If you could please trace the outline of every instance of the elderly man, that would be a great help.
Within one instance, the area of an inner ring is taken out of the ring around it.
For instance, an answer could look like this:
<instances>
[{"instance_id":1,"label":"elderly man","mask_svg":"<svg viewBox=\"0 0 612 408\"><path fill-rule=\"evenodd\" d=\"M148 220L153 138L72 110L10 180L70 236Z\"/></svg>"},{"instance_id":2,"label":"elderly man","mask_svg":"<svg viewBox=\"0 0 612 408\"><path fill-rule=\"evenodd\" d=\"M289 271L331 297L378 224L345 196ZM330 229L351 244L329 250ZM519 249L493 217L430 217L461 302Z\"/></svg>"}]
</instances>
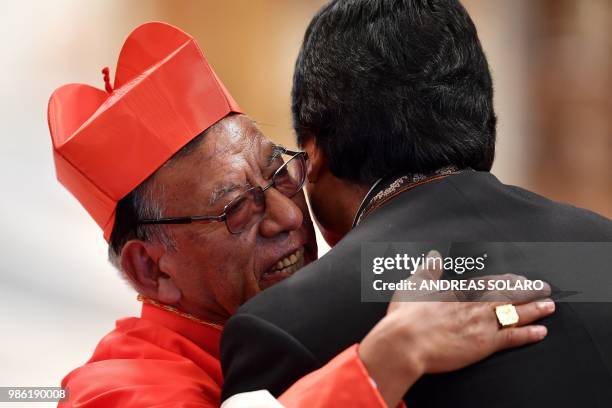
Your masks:
<instances>
[{"instance_id":1,"label":"elderly man","mask_svg":"<svg viewBox=\"0 0 612 408\"><path fill-rule=\"evenodd\" d=\"M219 340L223 325L246 300L287 277L316 258L316 243L302 188L306 175L306 153L289 151L269 141L242 112L206 61L192 37L169 25L148 22L130 34L120 54L114 87L105 68L106 92L86 85L72 84L59 88L51 97L48 112L58 178L72 192L103 230L109 245L109 257L135 289L143 303L141 317L119 320L115 329L100 341L89 361L66 376L61 385L68 389L68 400L59 405L69 407L149 406L218 407L223 379L219 359ZM521 305L519 327L500 332L490 312L495 304L391 304L387 318L369 334L370 341L347 348L319 370L295 382L279 399L288 406L386 406L389 390L407 388L417 379L418 367L436 365L453 370L479 360L496 351L541 340L547 334L544 327L527 325L554 310L551 301ZM278 406L278 402L263 390L231 399L226 406L242 406L246 397L249 405ZM381 339L399 350L411 350L391 364L381 357ZM431 315L428 325L404 328L404 320L419 314ZM433 332L440 334L433 345L413 341ZM267 374L266 363L255 369L264 378ZM474 324L466 325L459 315L474 318ZM278 349L275 359L282 359L288 350ZM264 344L266 337L249 339L255 344Z\"/></svg>"}]
</instances>

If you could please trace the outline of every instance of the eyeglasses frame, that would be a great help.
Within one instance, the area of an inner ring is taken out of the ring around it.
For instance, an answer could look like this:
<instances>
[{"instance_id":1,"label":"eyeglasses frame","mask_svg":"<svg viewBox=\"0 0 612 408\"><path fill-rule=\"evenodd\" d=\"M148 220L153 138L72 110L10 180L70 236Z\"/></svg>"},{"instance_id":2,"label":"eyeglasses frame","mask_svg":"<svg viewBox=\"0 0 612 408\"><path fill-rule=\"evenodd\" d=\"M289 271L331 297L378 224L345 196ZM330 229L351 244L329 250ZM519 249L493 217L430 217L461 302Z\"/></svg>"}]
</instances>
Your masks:
<instances>
[{"instance_id":1,"label":"eyeglasses frame","mask_svg":"<svg viewBox=\"0 0 612 408\"><path fill-rule=\"evenodd\" d=\"M256 189L261 189L262 194L275 185L275 178L283 169L287 167L290 162L297 158L303 158L304 172L304 179L294 194L286 197L292 198L302 189L306 179L306 172L305 163L308 159L308 154L304 151L296 151L290 150L281 146L278 146L282 154L291 156L291 158L275 171L270 179L270 183L264 187L256 186L247 189L224 206L223 211L218 215L204 215L173 217L166 217L154 219L145 219L137 221L137 225L180 225L196 223L219 222L224 222L228 231L231 234L237 235L244 231L235 232L231 231L229 226L226 221L227 219L227 211L231 206L245 195ZM265 210L265 200L264 202L264 212Z\"/></svg>"}]
</instances>

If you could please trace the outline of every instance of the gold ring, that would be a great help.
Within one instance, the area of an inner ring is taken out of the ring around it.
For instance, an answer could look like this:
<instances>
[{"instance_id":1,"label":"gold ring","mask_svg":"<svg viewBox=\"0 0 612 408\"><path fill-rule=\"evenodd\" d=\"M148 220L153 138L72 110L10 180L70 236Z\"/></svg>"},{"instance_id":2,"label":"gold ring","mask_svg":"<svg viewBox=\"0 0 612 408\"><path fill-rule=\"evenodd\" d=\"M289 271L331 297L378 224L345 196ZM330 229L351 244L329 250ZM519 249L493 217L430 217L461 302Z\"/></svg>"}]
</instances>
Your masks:
<instances>
[{"instance_id":1,"label":"gold ring","mask_svg":"<svg viewBox=\"0 0 612 408\"><path fill-rule=\"evenodd\" d=\"M495 307L495 312L498 322L502 328L515 326L519 321L519 316L516 309L514 305L510 304L505 304L507 305L503 305Z\"/></svg>"}]
</instances>

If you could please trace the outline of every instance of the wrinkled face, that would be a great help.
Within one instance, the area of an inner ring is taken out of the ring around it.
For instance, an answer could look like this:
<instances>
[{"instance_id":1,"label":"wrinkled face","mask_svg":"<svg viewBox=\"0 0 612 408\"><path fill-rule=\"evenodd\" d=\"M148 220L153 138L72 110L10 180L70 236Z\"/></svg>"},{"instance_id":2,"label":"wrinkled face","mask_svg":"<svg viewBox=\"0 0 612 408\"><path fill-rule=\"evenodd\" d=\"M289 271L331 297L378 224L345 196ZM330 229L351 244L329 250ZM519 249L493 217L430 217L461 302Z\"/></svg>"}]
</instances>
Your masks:
<instances>
[{"instance_id":1,"label":"wrinkled face","mask_svg":"<svg viewBox=\"0 0 612 408\"><path fill-rule=\"evenodd\" d=\"M266 210L261 220L239 234L230 234L224 222L168 226L176 242L176 251L169 251L159 260L160 269L171 277L182 294L179 306L184 310L195 312L199 315L212 315L224 320L232 315L241 304L264 289L294 273L297 268L316 259L317 250L314 231L302 190L290 199L274 188L265 191ZM211 129L194 151L158 173L156 185L163 188L164 216L219 215L230 201L252 186L267 186L272 175L283 163L283 157L274 153L274 144L264 136L246 116L234 115L224 119Z\"/></svg>"}]
</instances>

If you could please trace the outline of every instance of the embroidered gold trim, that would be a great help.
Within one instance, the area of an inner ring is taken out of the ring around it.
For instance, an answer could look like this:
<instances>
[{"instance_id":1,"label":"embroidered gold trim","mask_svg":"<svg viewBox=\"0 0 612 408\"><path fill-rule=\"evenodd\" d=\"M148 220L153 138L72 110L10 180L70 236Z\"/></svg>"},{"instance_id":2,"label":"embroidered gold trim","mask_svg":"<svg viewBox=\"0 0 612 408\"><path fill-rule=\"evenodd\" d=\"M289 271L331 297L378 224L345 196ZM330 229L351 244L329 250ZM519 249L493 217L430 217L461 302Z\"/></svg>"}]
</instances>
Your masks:
<instances>
[{"instance_id":1,"label":"embroidered gold trim","mask_svg":"<svg viewBox=\"0 0 612 408\"><path fill-rule=\"evenodd\" d=\"M222 325L217 324L205 321L196 317L191 314L183 312L172 306L166 305L149 298L143 297L140 293L137 297L137 300L154 306L164 310L178 315L201 324L221 330L224 329Z\"/></svg>"},{"instance_id":2,"label":"embroidered gold trim","mask_svg":"<svg viewBox=\"0 0 612 408\"><path fill-rule=\"evenodd\" d=\"M371 213L380 207L392 198L399 194L418 186L436 180L441 179L461 171L456 166L447 166L435 171L429 175L421 174L415 174L402 176L395 180L384 189L376 194L365 207L357 219L356 225L359 225L361 221Z\"/></svg>"}]
</instances>

